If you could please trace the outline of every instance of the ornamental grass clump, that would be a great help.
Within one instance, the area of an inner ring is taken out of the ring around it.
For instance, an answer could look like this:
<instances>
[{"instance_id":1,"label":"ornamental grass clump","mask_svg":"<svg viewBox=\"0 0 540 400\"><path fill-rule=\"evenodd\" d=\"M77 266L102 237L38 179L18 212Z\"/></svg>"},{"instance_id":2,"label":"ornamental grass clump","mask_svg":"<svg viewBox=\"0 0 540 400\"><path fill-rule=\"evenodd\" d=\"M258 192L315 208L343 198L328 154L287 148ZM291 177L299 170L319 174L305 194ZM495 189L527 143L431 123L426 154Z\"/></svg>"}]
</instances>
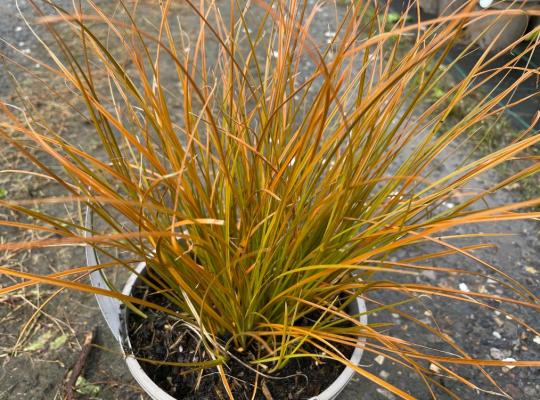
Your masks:
<instances>
[{"instance_id":1,"label":"ornamental grass clump","mask_svg":"<svg viewBox=\"0 0 540 400\"><path fill-rule=\"evenodd\" d=\"M540 163L526 152L540 141L534 122L508 145L482 157L469 154L450 172L441 173L441 165L482 134L475 128L522 102L511 95L525 80L539 76L537 69L517 63L533 54L539 41L522 41L508 60L500 63L501 55L484 51L464 78L444 93L437 90L458 60L474 47L469 45L450 63L447 57L466 26L485 16L470 3L451 16L415 23L404 15L396 23L388 23L388 9L367 0L339 6L335 27L325 32L313 28L323 6L302 0L238 2L119 2L106 6L87 0L67 11L51 1L32 1L37 19L29 21L49 58L45 61L35 60L55 78L39 83L55 97L54 79L68 87L71 111L95 132L87 141L71 141L28 100L17 105L1 102L0 137L37 167L31 173L57 183L63 194L35 200L0 200L0 207L16 212L22 219L1 221L2 225L50 235L44 239L0 244L2 251L68 246L91 246L105 261L96 266L66 266L65 271L47 275L1 267L0 273L22 279L19 283L0 289L1 295L30 285L47 284L118 298L140 319L159 313L193 331L209 358L182 364L188 370L218 369L222 395L235 399L235 380L227 373L230 361L249 354L242 362L268 380L299 358L321 365L331 358L402 398L412 398L406 387L398 387L370 371L370 366L349 363L351 350L360 345L367 356L380 355L419 375L431 394L454 392L440 381L447 376L457 385L483 389L453 366L466 365L479 370L498 392L504 393L484 366L539 367L540 360L504 361L472 356L461 347L464 338L421 321L401 308L429 295L433 302L463 302L491 310L500 308L540 310L538 294L474 253L496 234L455 233L458 226L538 218L539 198L493 205L490 195L538 172ZM133 271L140 262L147 264L138 281L162 297L121 295L122 283L109 282L109 289L97 289L81 278L90 271ZM348 307L359 297L366 301L369 315L400 312L401 320L438 339L437 344L401 339L398 330L375 318L366 325ZM495 281L505 294L459 290L436 281L431 284L418 283L417 278L424 271ZM483 84L513 69L521 70L520 79L474 103L459 122L449 125L446 121L460 103L477 95ZM528 162L525 168L484 188L477 181L501 164L517 159ZM454 254L476 262L478 269L437 265L441 257ZM408 247L429 244L430 250L417 257L400 257ZM158 23L146 21L144 7L159 11ZM267 391L257 378L248 388L267 397ZM538 330L516 315L513 321L538 336ZM84 209L92 215L93 225L85 224ZM406 13L417 15L417 4L412 2ZM153 364L168 365L170 360L154 359ZM88 148L92 140L99 142L98 150ZM187 17L197 25L186 28Z\"/></svg>"}]
</instances>

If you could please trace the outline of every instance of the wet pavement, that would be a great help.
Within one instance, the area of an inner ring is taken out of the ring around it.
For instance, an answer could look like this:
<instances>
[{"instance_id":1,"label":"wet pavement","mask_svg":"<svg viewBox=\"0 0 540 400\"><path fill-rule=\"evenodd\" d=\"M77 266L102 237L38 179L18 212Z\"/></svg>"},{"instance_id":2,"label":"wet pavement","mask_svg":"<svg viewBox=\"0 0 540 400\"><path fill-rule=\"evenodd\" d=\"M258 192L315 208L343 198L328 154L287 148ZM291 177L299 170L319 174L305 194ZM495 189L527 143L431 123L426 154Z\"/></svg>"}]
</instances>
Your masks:
<instances>
[{"instance_id":1,"label":"wet pavement","mask_svg":"<svg viewBox=\"0 0 540 400\"><path fill-rule=\"evenodd\" d=\"M539 76L533 76L521 84L512 94L501 101L499 105L503 106L510 101L518 101L525 98L518 106L506 111L507 115L517 129L527 129L535 119L540 111L540 94L530 98L531 93L537 93L540 89L540 80ZM459 80L463 79L474 66L483 52L483 50L477 48L469 51L465 57L460 57L464 49L464 44L457 44L449 53L446 64L450 64L459 56L459 61L452 70L452 74ZM495 97L509 88L522 75L518 69L505 72L501 72L485 83L482 90L487 96ZM521 58L516 66L540 70L540 49L533 53ZM493 68L501 67L522 53L525 48L525 44L521 44L510 52L498 58L493 64ZM392 11L400 13L406 8L407 0L389 0ZM414 11L409 17L412 24L417 20L417 16ZM434 16L423 13L422 18L426 20ZM536 124L536 129L540 129L540 120Z\"/></svg>"},{"instance_id":2,"label":"wet pavement","mask_svg":"<svg viewBox=\"0 0 540 400\"><path fill-rule=\"evenodd\" d=\"M21 327L34 311L35 307L26 305L24 300L13 299L13 303L0 303L0 395L0 399L13 400L43 400L60 399L65 375L80 353L80 342L87 331L99 325L98 343L105 350L94 349L84 371L84 376L92 392L89 397L107 400L146 399L130 377L124 364L91 296L69 293L56 298L44 309L52 317L42 316L35 323L23 349L15 354L7 350L17 342ZM448 303L425 298L403 309L444 330L457 332L456 338L474 357L533 357L540 360L540 345L535 338L499 314L480 310L469 304L457 303L448 308ZM479 251L476 255L501 268L535 291L540 290L540 254L539 223L517 221L496 226L471 226L459 229L456 233L476 233L490 229L512 233L512 237L494 238L496 248ZM10 41L26 52L41 58L44 54L18 15L14 0L1 0L0 5L0 37ZM540 399L540 369L517 369L507 370L493 368L489 370L501 385L514 399L535 400ZM421 399L428 399L429 395L422 383L413 373L400 369L394 362L367 354L361 362L369 371L393 383ZM33 252L14 264L23 269L34 270L62 269L69 265L85 264L82 251L69 250L68 252ZM340 400L394 400L395 395L357 376L341 396ZM452 288L466 287L472 290L497 290L492 284L470 279L426 273L417 278L419 283L438 283ZM383 321L392 323L391 332L404 339L415 340L420 333L414 325L409 324L396 314L380 317ZM10 196L23 198L30 194L30 190L49 193L49 187L33 180L22 182L1 181L9 190ZM536 99L519 108L513 119L520 130L540 108ZM497 399L488 393L466 391L451 380L443 380L442 384L454 390L464 399ZM7 149L2 149L0 156L0 169L24 167L24 163ZM6 69L0 70L0 98L9 97L15 89ZM444 258L444 266L468 268L478 271L478 266L457 256ZM450 171L462 162L463 152L457 151L440 168L441 173ZM517 193L509 190L494 194L490 200L495 204L516 200ZM70 134L77 140L88 140L92 132L86 127L72 127ZM41 304L51 291L44 288L42 293L25 293L34 306ZM499 178L493 172L477 180L478 187L488 187ZM395 257L409 257L431 249L424 247L412 249ZM469 59L459 65L465 72L476 57L471 54ZM0 44L0 51L18 58L5 44ZM481 380L480 372L465 372L469 378ZM538 315L525 311L530 320L539 324ZM30 9L27 3L20 1L24 14L29 14ZM324 33L329 27L321 20L318 28ZM33 63L26 62L30 70L40 70ZM39 87L25 86L26 90L39 92ZM527 87L515 95L527 96ZM427 336L426 346L436 339ZM72 4L71 0L63 0L67 8ZM21 85L30 85L27 81L21 80ZM61 346L52 345L63 341Z\"/></svg>"}]
</instances>

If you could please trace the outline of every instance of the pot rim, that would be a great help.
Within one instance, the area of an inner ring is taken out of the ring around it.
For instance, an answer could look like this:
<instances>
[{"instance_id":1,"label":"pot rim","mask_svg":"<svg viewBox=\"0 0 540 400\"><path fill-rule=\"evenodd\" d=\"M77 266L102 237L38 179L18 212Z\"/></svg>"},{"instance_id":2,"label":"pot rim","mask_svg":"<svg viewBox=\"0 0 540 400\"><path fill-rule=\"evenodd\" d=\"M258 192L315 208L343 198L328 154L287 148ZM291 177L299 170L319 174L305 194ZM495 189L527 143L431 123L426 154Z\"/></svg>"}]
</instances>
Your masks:
<instances>
[{"instance_id":1,"label":"pot rim","mask_svg":"<svg viewBox=\"0 0 540 400\"><path fill-rule=\"evenodd\" d=\"M126 356L126 362L130 371L141 386L154 400L176 400L156 384L145 372L135 357L126 351L132 352L132 348L127 328L126 308L124 307L121 312L121 317L122 329L120 333L122 340L122 350ZM309 400L333 400L344 389L355 373L353 369L346 366L334 382L318 395L310 398ZM141 263L135 268L135 273L131 273L122 291L123 295L130 295L133 287L138 278L138 274L142 273L146 267L146 263ZM365 302L362 298L358 297L353 311L359 314L360 323L367 324L367 316ZM354 365L359 365L363 352L363 347L356 347L349 360ZM357 342L361 343L365 342L365 338L359 338Z\"/></svg>"}]
</instances>

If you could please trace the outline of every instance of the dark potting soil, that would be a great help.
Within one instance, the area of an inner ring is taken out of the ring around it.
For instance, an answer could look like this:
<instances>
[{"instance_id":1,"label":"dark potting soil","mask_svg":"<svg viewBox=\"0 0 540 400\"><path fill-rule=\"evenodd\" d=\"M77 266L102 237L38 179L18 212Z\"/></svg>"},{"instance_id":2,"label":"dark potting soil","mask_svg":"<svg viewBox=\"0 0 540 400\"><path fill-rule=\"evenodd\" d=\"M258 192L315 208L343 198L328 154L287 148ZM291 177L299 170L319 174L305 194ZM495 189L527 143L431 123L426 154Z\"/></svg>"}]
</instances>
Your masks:
<instances>
[{"instance_id":1,"label":"dark potting soil","mask_svg":"<svg viewBox=\"0 0 540 400\"><path fill-rule=\"evenodd\" d=\"M233 355L243 361L229 358L224 368L227 375L229 384L236 400L252 399L254 387L256 380L258 389L254 398L258 400L294 400L307 399L322 393L340 374L345 367L336 361L321 358L318 364L308 358L298 358L289 362L287 366L270 377L259 375L257 380L255 370L244 366L253 359L257 349L250 349ZM127 326L133 353L137 357L170 362L198 362L210 359L201 342L193 332L174 317L147 309L141 309L146 313L147 319L127 311ZM152 364L140 361L142 368L155 383L176 399L223 400L228 399L217 368L210 368L193 372L192 368ZM162 306L171 307L170 301L160 294L149 294L149 287L139 282L134 286L133 295L140 298L146 298ZM338 349L349 358L352 352L350 347L336 345ZM308 345L304 349L311 352L316 352L314 348ZM300 325L307 325L308 320L296 322Z\"/></svg>"}]
</instances>

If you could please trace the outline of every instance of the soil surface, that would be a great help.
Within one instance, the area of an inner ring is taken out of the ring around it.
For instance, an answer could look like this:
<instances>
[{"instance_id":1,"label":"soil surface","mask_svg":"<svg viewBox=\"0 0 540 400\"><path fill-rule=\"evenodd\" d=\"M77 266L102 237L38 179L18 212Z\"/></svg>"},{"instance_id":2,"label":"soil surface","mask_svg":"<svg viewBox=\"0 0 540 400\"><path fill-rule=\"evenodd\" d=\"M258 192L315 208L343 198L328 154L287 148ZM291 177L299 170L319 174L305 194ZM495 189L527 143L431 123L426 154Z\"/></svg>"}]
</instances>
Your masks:
<instances>
[{"instance_id":1,"label":"soil surface","mask_svg":"<svg viewBox=\"0 0 540 400\"><path fill-rule=\"evenodd\" d=\"M65 377L79 356L82 337L90 330L99 325L98 337L77 387L81 398L113 400L147 399L130 376L116 343L106 327L92 296L71 292L57 292L55 288L42 286L24 290L0 299L0 400L47 400L63 398ZM404 339L435 346L438 340L404 318L401 312L405 311L442 332L451 332L455 341L474 357L486 359L540 359L540 339L519 327L500 310L487 310L466 302L453 302L425 296L397 308L393 313L370 316L370 322L386 322L391 324L389 333ZM515 221L511 223L474 225L456 229L454 233L504 232L510 235L491 238L492 247L475 251L475 255L507 273L536 293L540 292L540 222ZM73 140L83 141L100 151L95 135L89 126L76 124L65 104L47 96L27 75L10 66L0 66L0 98L7 101L23 93L39 101L42 113ZM83 250L79 248L0 254L0 265L40 273L59 271L85 264ZM540 368L486 368L503 390L514 399L535 400L540 399ZM428 390L416 373L402 368L392 361L372 354L365 354L361 363L368 371L392 383L420 399L431 398ZM0 1L0 36L26 53L44 59L45 54L19 16L15 0ZM58 188L34 176L1 173L0 186L2 197L17 199L41 197L57 194ZM434 283L451 288L463 288L487 293L508 294L493 282L475 278L427 272L416 277L418 283ZM457 393L460 399L493 399L500 398L490 393L494 387L483 376L479 368L455 369L478 384L478 389L470 389L451 379L440 379L441 384ZM394 400L396 396L364 378L356 376L341 395L340 399ZM0 170L29 168L27 164L12 148L2 145L0 149ZM492 205L521 200L524 191L518 186L494 194L488 199ZM440 173L454 170L467 157L467 149L456 148L440 165ZM333 7L324 5L315 20L314 30L323 38L334 13ZM439 266L458 267L479 272L478 265L460 256L446 256L438 260ZM17 55L1 41L0 50L21 61L33 73L40 73L43 69ZM18 231L2 228L1 240L24 240L29 235ZM427 246L415 246L393 256L397 258L412 257L431 249ZM536 311L518 310L533 327L540 329L540 319ZM499 179L494 171L477 180L477 188L487 188ZM30 15L29 4L21 0L19 4L24 15ZM13 283L9 278L0 277L0 287ZM494 130L493 135L512 135L511 131ZM72 0L56 0L69 8ZM450 398L442 392L436 394L442 399Z\"/></svg>"}]
</instances>

